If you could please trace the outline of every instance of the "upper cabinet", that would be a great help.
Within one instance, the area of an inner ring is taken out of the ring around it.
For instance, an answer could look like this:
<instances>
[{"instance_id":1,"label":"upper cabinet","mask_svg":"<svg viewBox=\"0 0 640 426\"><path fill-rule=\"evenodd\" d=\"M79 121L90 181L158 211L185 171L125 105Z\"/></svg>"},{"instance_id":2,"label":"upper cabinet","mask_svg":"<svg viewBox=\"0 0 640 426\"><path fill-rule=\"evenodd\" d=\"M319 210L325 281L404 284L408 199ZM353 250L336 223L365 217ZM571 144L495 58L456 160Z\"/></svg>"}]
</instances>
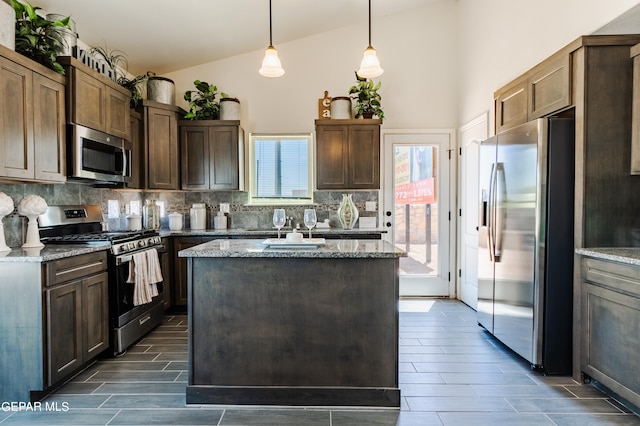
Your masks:
<instances>
[{"instance_id":1,"label":"upper cabinet","mask_svg":"<svg viewBox=\"0 0 640 426\"><path fill-rule=\"evenodd\" d=\"M184 111L176 106L148 100L144 100L141 108L142 128L141 139L142 151L139 164L144 174L144 187L148 189L171 190L180 189L179 159L178 140L179 133L178 122L180 117L184 115Z\"/></svg>"},{"instance_id":2,"label":"upper cabinet","mask_svg":"<svg viewBox=\"0 0 640 426\"><path fill-rule=\"evenodd\" d=\"M181 188L192 190L235 190L242 189L243 173L242 163L244 155L243 150L243 133L238 120L181 120L179 124L180 128L180 154L182 170Z\"/></svg>"},{"instance_id":3,"label":"upper cabinet","mask_svg":"<svg viewBox=\"0 0 640 426\"><path fill-rule=\"evenodd\" d=\"M7 48L0 46L0 177L8 179L48 182L62 182L66 181L65 140L65 77Z\"/></svg>"},{"instance_id":4,"label":"upper cabinet","mask_svg":"<svg viewBox=\"0 0 640 426\"><path fill-rule=\"evenodd\" d=\"M129 135L130 116L129 114L130 92L113 81L86 66L73 57L63 57L58 60L64 65L69 81L67 91L67 110L70 121L111 135L128 139Z\"/></svg>"},{"instance_id":5,"label":"upper cabinet","mask_svg":"<svg viewBox=\"0 0 640 426\"><path fill-rule=\"evenodd\" d=\"M571 56L569 52L562 50L543 62L539 64L526 73L494 93L496 118L496 133L511 127L542 117L571 105Z\"/></svg>"},{"instance_id":6,"label":"upper cabinet","mask_svg":"<svg viewBox=\"0 0 640 426\"><path fill-rule=\"evenodd\" d=\"M380 189L380 128L381 120L366 120L356 119L348 120L332 119L330 120L316 120L316 161L317 189L331 189L335 190L350 189Z\"/></svg>"}]
</instances>

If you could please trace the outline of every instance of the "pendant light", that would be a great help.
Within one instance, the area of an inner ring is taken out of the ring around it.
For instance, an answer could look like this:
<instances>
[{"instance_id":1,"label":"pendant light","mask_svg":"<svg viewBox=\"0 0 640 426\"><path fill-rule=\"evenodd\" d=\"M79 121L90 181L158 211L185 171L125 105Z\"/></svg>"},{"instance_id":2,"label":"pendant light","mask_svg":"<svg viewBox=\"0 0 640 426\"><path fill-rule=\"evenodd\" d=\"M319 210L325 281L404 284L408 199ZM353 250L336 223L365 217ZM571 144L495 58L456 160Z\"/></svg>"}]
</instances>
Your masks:
<instances>
[{"instance_id":1,"label":"pendant light","mask_svg":"<svg viewBox=\"0 0 640 426\"><path fill-rule=\"evenodd\" d=\"M259 70L259 72L262 76L269 77L273 78L282 76L285 72L278 57L277 51L273 45L272 40L272 13L271 0L269 0L269 21L270 37L270 41L269 45L265 51L265 55L262 62L262 66Z\"/></svg>"},{"instance_id":2,"label":"pendant light","mask_svg":"<svg viewBox=\"0 0 640 426\"><path fill-rule=\"evenodd\" d=\"M381 67L375 51L371 44L371 0L369 0L369 43L367 48L365 49L362 61L361 62L360 68L357 72L358 76L365 78L373 78L382 75L384 71Z\"/></svg>"}]
</instances>

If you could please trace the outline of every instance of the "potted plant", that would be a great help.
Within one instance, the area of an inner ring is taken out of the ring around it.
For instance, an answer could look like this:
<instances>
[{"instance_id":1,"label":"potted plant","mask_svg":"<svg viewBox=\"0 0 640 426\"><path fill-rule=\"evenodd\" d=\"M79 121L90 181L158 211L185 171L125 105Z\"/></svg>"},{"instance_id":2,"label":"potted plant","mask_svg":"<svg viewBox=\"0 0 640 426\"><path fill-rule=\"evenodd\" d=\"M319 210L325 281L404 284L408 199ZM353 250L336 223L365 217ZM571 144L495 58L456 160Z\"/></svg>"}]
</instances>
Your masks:
<instances>
[{"instance_id":1,"label":"potted plant","mask_svg":"<svg viewBox=\"0 0 640 426\"><path fill-rule=\"evenodd\" d=\"M145 86L148 79L148 75L144 74L129 78L127 73L128 63L124 52L117 50L108 50L105 44L105 47L100 46L91 48L90 53L107 64L111 70L111 79L131 92L130 108L135 109L143 98L141 87Z\"/></svg>"},{"instance_id":2,"label":"potted plant","mask_svg":"<svg viewBox=\"0 0 640 426\"><path fill-rule=\"evenodd\" d=\"M11 0L11 4L16 14L15 31L15 50L19 53L32 59L64 75L65 73L63 66L57 60L57 55L64 50L65 42L60 32L54 30L57 28L65 28L70 29L69 24L70 17L55 21L51 21L44 18L37 14L39 7L35 7L25 0L22 2L15 0Z\"/></svg>"},{"instance_id":3,"label":"potted plant","mask_svg":"<svg viewBox=\"0 0 640 426\"><path fill-rule=\"evenodd\" d=\"M194 84L197 90L189 90L184 93L184 100L188 102L189 106L189 110L184 117L185 119L196 120L217 119L218 117L220 106L218 101L215 100L218 93L217 87L206 82L205 81L195 80ZM220 93L221 98L225 98L229 96L224 93Z\"/></svg>"},{"instance_id":4,"label":"potted plant","mask_svg":"<svg viewBox=\"0 0 640 426\"><path fill-rule=\"evenodd\" d=\"M384 113L381 104L381 97L378 91L381 86L381 81L376 84L371 80L361 77L356 73L357 84L351 87L348 93L356 102L354 107L356 112L356 118L362 117L365 118L372 118L376 116L380 119L384 119Z\"/></svg>"}]
</instances>

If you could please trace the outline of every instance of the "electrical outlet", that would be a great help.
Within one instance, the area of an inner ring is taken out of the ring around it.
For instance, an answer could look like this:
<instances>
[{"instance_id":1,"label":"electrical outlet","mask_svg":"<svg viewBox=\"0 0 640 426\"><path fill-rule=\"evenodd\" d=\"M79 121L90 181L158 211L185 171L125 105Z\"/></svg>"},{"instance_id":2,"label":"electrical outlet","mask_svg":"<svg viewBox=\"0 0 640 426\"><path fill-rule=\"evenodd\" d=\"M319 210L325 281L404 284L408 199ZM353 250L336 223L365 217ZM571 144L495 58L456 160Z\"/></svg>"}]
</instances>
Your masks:
<instances>
[{"instance_id":1,"label":"electrical outlet","mask_svg":"<svg viewBox=\"0 0 640 426\"><path fill-rule=\"evenodd\" d=\"M119 207L119 203L118 200L108 200L108 218L119 218L120 211Z\"/></svg>"},{"instance_id":2,"label":"electrical outlet","mask_svg":"<svg viewBox=\"0 0 640 426\"><path fill-rule=\"evenodd\" d=\"M230 211L230 204L228 203L220 203L220 211L224 213L229 213Z\"/></svg>"}]
</instances>

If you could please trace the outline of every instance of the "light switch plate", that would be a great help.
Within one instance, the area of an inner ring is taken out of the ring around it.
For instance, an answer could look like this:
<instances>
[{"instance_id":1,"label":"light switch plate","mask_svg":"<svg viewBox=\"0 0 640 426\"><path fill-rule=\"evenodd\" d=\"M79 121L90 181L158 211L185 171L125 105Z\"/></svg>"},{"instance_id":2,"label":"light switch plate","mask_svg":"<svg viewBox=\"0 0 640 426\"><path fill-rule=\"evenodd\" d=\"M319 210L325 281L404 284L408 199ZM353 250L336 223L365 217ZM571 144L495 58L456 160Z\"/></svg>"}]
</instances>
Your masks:
<instances>
[{"instance_id":1,"label":"light switch plate","mask_svg":"<svg viewBox=\"0 0 640 426\"><path fill-rule=\"evenodd\" d=\"M119 203L118 200L108 200L108 218L119 218L120 211L119 207Z\"/></svg>"},{"instance_id":2,"label":"light switch plate","mask_svg":"<svg viewBox=\"0 0 640 426\"><path fill-rule=\"evenodd\" d=\"M366 201L365 204L365 210L368 211L376 211L376 202L374 201Z\"/></svg>"},{"instance_id":3,"label":"light switch plate","mask_svg":"<svg viewBox=\"0 0 640 426\"><path fill-rule=\"evenodd\" d=\"M230 204L228 203L220 203L220 211L224 213L229 213L230 211Z\"/></svg>"}]
</instances>

